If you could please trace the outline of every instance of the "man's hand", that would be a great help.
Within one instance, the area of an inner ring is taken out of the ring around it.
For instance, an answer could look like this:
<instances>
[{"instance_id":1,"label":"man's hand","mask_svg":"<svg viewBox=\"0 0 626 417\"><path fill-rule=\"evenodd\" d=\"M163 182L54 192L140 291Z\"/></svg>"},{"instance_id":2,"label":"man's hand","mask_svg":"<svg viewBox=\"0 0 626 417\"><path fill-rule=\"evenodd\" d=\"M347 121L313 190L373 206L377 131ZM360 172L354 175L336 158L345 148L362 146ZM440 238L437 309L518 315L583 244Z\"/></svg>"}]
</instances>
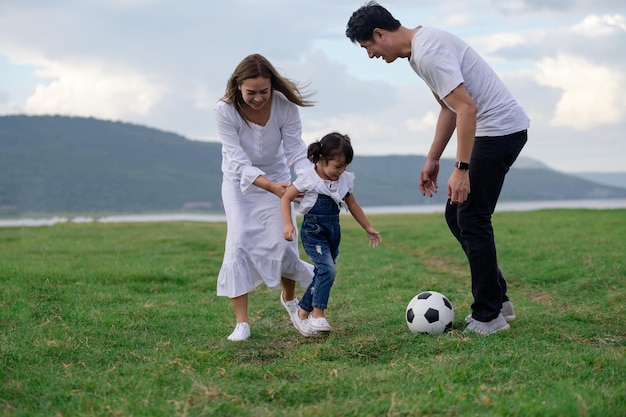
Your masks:
<instances>
[{"instance_id":1,"label":"man's hand","mask_svg":"<svg viewBox=\"0 0 626 417\"><path fill-rule=\"evenodd\" d=\"M433 193L437 193L438 189L438 184L437 180L439 169L439 160L427 160L422 169L420 175L419 188L423 196L427 195L432 198Z\"/></svg>"},{"instance_id":2,"label":"man's hand","mask_svg":"<svg viewBox=\"0 0 626 417\"><path fill-rule=\"evenodd\" d=\"M452 174L449 179L448 184L448 196L451 204L461 204L467 200L470 192L470 186L469 171L465 171L455 168Z\"/></svg>"}]
</instances>

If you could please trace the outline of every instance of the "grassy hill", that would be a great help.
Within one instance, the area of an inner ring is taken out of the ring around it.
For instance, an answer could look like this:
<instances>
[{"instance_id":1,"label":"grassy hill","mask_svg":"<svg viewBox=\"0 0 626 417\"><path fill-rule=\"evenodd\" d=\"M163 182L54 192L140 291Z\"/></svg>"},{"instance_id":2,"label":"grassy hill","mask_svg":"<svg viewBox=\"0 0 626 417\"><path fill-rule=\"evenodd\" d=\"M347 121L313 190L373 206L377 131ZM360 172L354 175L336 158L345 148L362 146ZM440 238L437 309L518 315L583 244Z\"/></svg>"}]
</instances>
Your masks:
<instances>
[{"instance_id":1,"label":"grassy hill","mask_svg":"<svg viewBox=\"0 0 626 417\"><path fill-rule=\"evenodd\" d=\"M626 188L626 172L611 172L607 173L603 172L583 172L581 173L573 173L571 174L583 179L602 184L622 188Z\"/></svg>"},{"instance_id":2,"label":"grassy hill","mask_svg":"<svg viewBox=\"0 0 626 417\"><path fill-rule=\"evenodd\" d=\"M197 209L221 211L221 146L217 143L192 141L179 135L137 125L86 118L54 116L0 116L0 216L61 213L69 214L132 213ZM417 190L417 178L425 157L414 155L355 157L350 169L357 175L355 192L362 206L441 204L445 199L445 183L453 161L443 159L441 170L442 191L433 199L422 197ZM626 189L603 185L540 167L511 170L500 200L551 200L626 197Z\"/></svg>"},{"instance_id":3,"label":"grassy hill","mask_svg":"<svg viewBox=\"0 0 626 417\"><path fill-rule=\"evenodd\" d=\"M0 211L8 214L74 212L134 212L182 209L184 205L199 201L216 210L220 209L221 162L220 144L190 141L178 135L136 125L85 118L12 116L0 118Z\"/></svg>"}]
</instances>

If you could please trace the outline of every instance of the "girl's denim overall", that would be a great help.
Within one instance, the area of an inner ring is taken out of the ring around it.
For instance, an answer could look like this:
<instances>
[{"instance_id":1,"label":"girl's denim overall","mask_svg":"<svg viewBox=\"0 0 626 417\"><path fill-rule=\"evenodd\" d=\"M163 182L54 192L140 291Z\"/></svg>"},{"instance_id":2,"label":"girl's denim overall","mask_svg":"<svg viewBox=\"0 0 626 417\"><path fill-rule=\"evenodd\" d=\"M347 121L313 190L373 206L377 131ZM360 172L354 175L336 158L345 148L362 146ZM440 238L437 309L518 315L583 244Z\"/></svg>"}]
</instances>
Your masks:
<instances>
[{"instance_id":1,"label":"girl's denim overall","mask_svg":"<svg viewBox=\"0 0 626 417\"><path fill-rule=\"evenodd\" d=\"M336 275L335 262L338 255L341 233L339 219L339 205L330 197L319 193L316 203L304 217L300 234L303 247L314 265L314 277L299 303L300 307L304 310L310 312L315 308L326 309L328 303L330 291Z\"/></svg>"}]
</instances>

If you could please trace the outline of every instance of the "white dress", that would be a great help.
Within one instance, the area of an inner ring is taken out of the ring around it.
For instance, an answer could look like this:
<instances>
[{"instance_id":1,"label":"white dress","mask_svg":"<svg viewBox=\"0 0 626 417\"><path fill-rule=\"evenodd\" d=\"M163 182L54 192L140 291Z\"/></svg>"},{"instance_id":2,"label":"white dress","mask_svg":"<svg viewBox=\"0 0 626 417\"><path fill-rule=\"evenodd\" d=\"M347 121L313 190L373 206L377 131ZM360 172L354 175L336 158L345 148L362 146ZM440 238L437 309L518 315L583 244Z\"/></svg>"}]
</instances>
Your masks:
<instances>
[{"instance_id":1,"label":"white dress","mask_svg":"<svg viewBox=\"0 0 626 417\"><path fill-rule=\"evenodd\" d=\"M289 242L282 236L283 224L280 208L280 200L276 195L254 186L253 181L261 174L273 181L291 182L290 166L297 173L313 165L306 157L306 146L301 137L301 122L297 106L287 100L281 92L273 91L270 117L265 126L245 122L233 106L222 101L216 103L215 112L218 136L222 144L222 196L227 222L227 232L224 259L218 276L217 295L233 298L247 293L263 283L271 288L280 287L281 277L291 278L307 288L313 277L313 266L300 259L297 240ZM295 210L293 214L295 224Z\"/></svg>"}]
</instances>

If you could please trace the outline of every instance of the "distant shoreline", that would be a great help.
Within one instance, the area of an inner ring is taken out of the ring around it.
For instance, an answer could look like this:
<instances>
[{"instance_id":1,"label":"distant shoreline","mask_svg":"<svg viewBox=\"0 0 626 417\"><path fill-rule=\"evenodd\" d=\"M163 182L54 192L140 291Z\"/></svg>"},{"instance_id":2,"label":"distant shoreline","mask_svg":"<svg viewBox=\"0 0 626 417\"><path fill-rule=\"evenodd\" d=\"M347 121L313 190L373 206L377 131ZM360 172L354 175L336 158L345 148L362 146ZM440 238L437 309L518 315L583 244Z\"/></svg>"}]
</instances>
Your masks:
<instances>
[{"instance_id":1,"label":"distant shoreline","mask_svg":"<svg viewBox=\"0 0 626 417\"><path fill-rule=\"evenodd\" d=\"M30 218L0 219L0 227L30 227L51 226L62 223L90 223L94 222L101 223L134 223L157 222L175 222L179 221L194 222L226 222L226 214L202 214L166 213L164 214L136 214L103 216L98 218L83 216L77 216L72 218L59 216L39 219ZM626 208L626 199L599 199L597 200L569 200L522 202L500 202L496 208L496 212L529 211L548 209L621 209ZM445 204L430 204L428 205L363 207L366 214L413 214L444 213Z\"/></svg>"},{"instance_id":2,"label":"distant shoreline","mask_svg":"<svg viewBox=\"0 0 626 417\"><path fill-rule=\"evenodd\" d=\"M599 199L595 200L591 199L585 200L566 200L544 201L511 201L499 202L496 208L496 212L525 211L530 211L546 209L617 209L626 208L626 199ZM367 214L402 214L425 213L443 213L445 208L445 204L433 204L433 205L399 206L365 207L364 210Z\"/></svg>"}]
</instances>

